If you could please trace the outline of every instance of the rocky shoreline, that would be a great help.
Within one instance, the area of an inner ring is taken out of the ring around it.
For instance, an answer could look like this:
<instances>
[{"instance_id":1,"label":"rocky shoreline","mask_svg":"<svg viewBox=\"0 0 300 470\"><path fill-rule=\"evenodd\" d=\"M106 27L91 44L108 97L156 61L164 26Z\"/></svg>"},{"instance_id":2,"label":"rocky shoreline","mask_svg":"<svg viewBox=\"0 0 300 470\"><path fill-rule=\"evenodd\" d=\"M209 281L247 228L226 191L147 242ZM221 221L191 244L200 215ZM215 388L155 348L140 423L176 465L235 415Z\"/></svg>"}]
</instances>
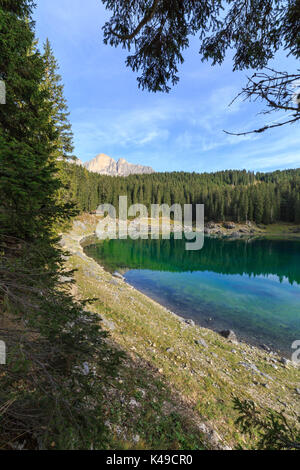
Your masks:
<instances>
[{"instance_id":1,"label":"rocky shoreline","mask_svg":"<svg viewBox=\"0 0 300 470\"><path fill-rule=\"evenodd\" d=\"M232 395L245 399L251 399L264 408L283 410L291 418L299 406L300 373L299 366L272 351L255 347L238 341L233 332L229 331L219 334L209 329L197 326L193 321L184 319L173 313L125 283L121 276L114 276L106 271L93 260L86 256L81 245L89 241L88 237L94 235L97 218L93 216L83 216L76 220L70 233L63 235L61 244L71 255L67 261L70 267L79 270L75 273L76 287L79 297L99 297L102 303L93 307L101 316L104 327L108 329L114 341L130 355L145 361L157 370L157 374L175 390L193 413L195 420L201 421L198 427L200 433L207 427L205 435L207 440L213 448L223 448L234 447L238 443L234 421L235 414L232 405ZM244 437L240 437L243 445L247 445ZM210 435L219 438L208 441Z\"/></svg>"},{"instance_id":2,"label":"rocky shoreline","mask_svg":"<svg viewBox=\"0 0 300 470\"><path fill-rule=\"evenodd\" d=\"M222 238L229 240L235 240L241 238L253 239L258 236L263 236L263 232L264 226L257 227L256 224L249 222L245 224L236 224L232 222L217 223L213 222L209 222L205 224L204 234L207 236ZM140 232L142 232L148 236L152 233L159 234L163 231L167 232L168 229L173 234L181 232L185 229L190 230L180 224L172 223L168 220L163 220L160 225L156 225L156 221L142 219L140 223L136 223ZM272 349L268 346L257 341L252 341L248 338L243 338L242 342L246 342L250 346L254 346L260 349L268 352L272 354L277 354L279 358L282 353L275 348ZM82 248L87 245L98 239L96 231L82 237L79 241L79 243ZM236 333L231 330L220 330L209 328L210 330L220 334L226 338L226 332L229 339L237 341ZM111 273L113 277L126 282L126 280L122 273L116 271ZM187 320L179 314L167 309L169 313L178 317L183 321L188 321L195 325L194 320ZM75 227L85 228L80 221L75 221ZM281 357L282 361L290 362L287 357ZM117 220L117 230L119 229ZM110 231L106 234L109 235Z\"/></svg>"},{"instance_id":3,"label":"rocky shoreline","mask_svg":"<svg viewBox=\"0 0 300 470\"><path fill-rule=\"evenodd\" d=\"M256 223L249 221L245 223L223 222L219 222L207 221L204 226L204 236L225 238L229 240L244 239L253 239L259 237L279 237L295 239L300 238L300 226L291 224L272 225L268 226L261 224L257 225ZM132 234L133 236L138 233L143 236L164 234L173 233L171 234L186 232L187 233L200 231L194 226L185 226L178 222L165 218L156 219L146 218L141 218L137 220L128 220L126 230L123 235ZM112 226L116 228L108 229L105 233L108 238L115 231L120 235L122 235L122 228L119 224L119 219L114 220L111 218ZM99 221L103 220L103 216L94 215Z\"/></svg>"}]
</instances>

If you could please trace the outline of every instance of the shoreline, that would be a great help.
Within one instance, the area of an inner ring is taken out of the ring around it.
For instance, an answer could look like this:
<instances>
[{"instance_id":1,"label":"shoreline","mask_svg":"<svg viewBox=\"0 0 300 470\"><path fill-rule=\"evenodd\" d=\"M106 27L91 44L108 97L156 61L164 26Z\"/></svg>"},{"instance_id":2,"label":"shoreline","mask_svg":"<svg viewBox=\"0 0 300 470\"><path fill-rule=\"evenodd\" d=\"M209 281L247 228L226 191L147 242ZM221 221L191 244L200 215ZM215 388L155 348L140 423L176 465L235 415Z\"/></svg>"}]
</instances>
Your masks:
<instances>
[{"instance_id":1,"label":"shoreline","mask_svg":"<svg viewBox=\"0 0 300 470\"><path fill-rule=\"evenodd\" d=\"M214 320L210 317L197 319L197 316L192 316L184 315L181 311L176 311L176 307L168 304L167 300L154 295L146 289L141 288L127 281L126 276L121 269L121 272L116 271L124 281L128 285L134 289L160 305L161 307L166 309L169 313L176 316L183 321L191 320L197 325L202 328L206 328L218 334L223 330L233 330L237 337L239 342L255 347L262 351L268 351L278 354L289 360L293 351L279 346L275 346L271 341L263 338L259 338L255 333L251 334L244 333L239 329L221 320L217 320L215 326L210 325L209 322ZM266 239L269 237L260 233L250 235L242 234L240 238L235 237L231 238L230 234L205 234L205 237L212 237L231 241L242 240ZM84 251L84 247L89 244L95 242L101 242L95 232L83 237L80 241L80 244ZM98 265L108 273L114 276L113 270L106 268L104 262L102 265L101 260L97 261L87 255L85 255L97 262ZM277 235L278 237L285 240L288 238ZM294 240L294 237L289 236L288 240Z\"/></svg>"},{"instance_id":2,"label":"shoreline","mask_svg":"<svg viewBox=\"0 0 300 470\"><path fill-rule=\"evenodd\" d=\"M233 331L236 336L239 343L244 343L251 347L255 347L262 351L267 351L274 354L285 357L286 359L290 359L291 351L281 349L277 347L264 344L263 339L261 340L253 336L246 335L235 329L231 329L231 325L221 325L214 327L204 324L205 320L199 321L196 317L190 316L184 316L182 313L174 311L174 307L172 307L163 301L163 299L158 298L145 290L137 287L129 282L123 272L115 271L114 272L105 268L105 266L93 258L86 255L90 259L94 260L104 271L120 279L131 288L145 296L150 300L156 303L183 322L189 321L193 321L196 326L210 330L219 335L220 331L227 330ZM98 242L100 241L94 234L83 238L80 242L81 246L86 242L95 241L95 237ZM208 317L207 322L212 321L212 319ZM132 270L129 268L128 272Z\"/></svg>"},{"instance_id":3,"label":"shoreline","mask_svg":"<svg viewBox=\"0 0 300 470\"><path fill-rule=\"evenodd\" d=\"M210 429L205 434L208 445L214 448L225 448L248 444L246 437L237 437L237 430L235 424L236 414L232 405L232 397L237 396L242 399L251 399L264 408L269 408L281 411L283 406L288 417L292 420L299 402L296 390L300 383L300 366L283 359L279 354L263 350L243 342L224 338L214 331L206 327L194 325L125 282L106 271L94 260L86 255L80 243L88 241L95 231L96 218L87 215L78 217L70 232L63 235L61 245L71 254L66 262L71 269L76 269L74 293L82 298L99 298L90 309L98 313L113 341L135 361L143 361L153 368L151 384L157 377L178 393L195 420L202 423L199 429ZM214 443L210 438L215 431L219 437ZM144 408L142 403L135 413ZM150 401L155 400L155 395Z\"/></svg>"},{"instance_id":4,"label":"shoreline","mask_svg":"<svg viewBox=\"0 0 300 470\"><path fill-rule=\"evenodd\" d=\"M267 351L270 353L276 354L285 358L289 360L291 356L291 351L281 349L275 346L270 346L262 340L260 340L254 336L250 336L242 333L237 329L233 327L232 330L230 325L225 325L220 323L219 325L215 327L209 326L210 318L200 321L196 317L190 316L184 316L178 312L174 311L173 307L171 308L160 299L154 297L149 293L145 291L140 289L134 285L129 283L125 277L124 281L128 285L158 304L164 308L171 314L176 316L182 321L193 321L195 325L209 330L219 335L221 331L228 330L233 331L237 337L237 342L246 344L251 347L255 347L261 351Z\"/></svg>"}]
</instances>

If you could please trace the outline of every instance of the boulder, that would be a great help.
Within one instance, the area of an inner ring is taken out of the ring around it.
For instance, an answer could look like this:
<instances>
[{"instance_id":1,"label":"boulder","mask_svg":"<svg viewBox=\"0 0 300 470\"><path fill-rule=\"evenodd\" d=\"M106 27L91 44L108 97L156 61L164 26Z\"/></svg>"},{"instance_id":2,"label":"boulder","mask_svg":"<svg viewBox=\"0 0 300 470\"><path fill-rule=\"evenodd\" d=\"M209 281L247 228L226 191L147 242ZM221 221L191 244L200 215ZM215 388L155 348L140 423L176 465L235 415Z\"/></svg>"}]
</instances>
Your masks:
<instances>
[{"instance_id":1,"label":"boulder","mask_svg":"<svg viewBox=\"0 0 300 470\"><path fill-rule=\"evenodd\" d=\"M211 222L207 223L206 227L209 229L213 229L216 228L216 224L214 222Z\"/></svg>"},{"instance_id":2,"label":"boulder","mask_svg":"<svg viewBox=\"0 0 300 470\"><path fill-rule=\"evenodd\" d=\"M84 229L82 230L86 230L86 228L85 224L77 220L78 221L74 221L74 227Z\"/></svg>"},{"instance_id":3,"label":"boulder","mask_svg":"<svg viewBox=\"0 0 300 470\"><path fill-rule=\"evenodd\" d=\"M122 276L119 272L115 271L113 274L113 276L119 279L124 280L124 276Z\"/></svg>"},{"instance_id":4,"label":"boulder","mask_svg":"<svg viewBox=\"0 0 300 470\"><path fill-rule=\"evenodd\" d=\"M233 341L237 341L237 338L235 332L232 330L223 330L218 333L225 338Z\"/></svg>"},{"instance_id":5,"label":"boulder","mask_svg":"<svg viewBox=\"0 0 300 470\"><path fill-rule=\"evenodd\" d=\"M232 450L230 447L223 443L220 436L216 431L212 429L207 425L201 422L198 426L199 431L202 433L204 438L208 443L211 446L215 449L224 450Z\"/></svg>"},{"instance_id":6,"label":"boulder","mask_svg":"<svg viewBox=\"0 0 300 470\"><path fill-rule=\"evenodd\" d=\"M108 329L112 331L116 329L116 327L114 323L110 320L107 319L103 317L101 317L101 319L103 323Z\"/></svg>"},{"instance_id":7,"label":"boulder","mask_svg":"<svg viewBox=\"0 0 300 470\"><path fill-rule=\"evenodd\" d=\"M283 356L280 360L280 363L286 366L290 365L291 361L289 360L284 357Z\"/></svg>"},{"instance_id":8,"label":"boulder","mask_svg":"<svg viewBox=\"0 0 300 470\"><path fill-rule=\"evenodd\" d=\"M238 238L242 235L238 232L232 232L230 235L231 238Z\"/></svg>"},{"instance_id":9,"label":"boulder","mask_svg":"<svg viewBox=\"0 0 300 470\"><path fill-rule=\"evenodd\" d=\"M200 346L204 348L208 348L208 345L204 339L200 338L200 339L195 340L195 343Z\"/></svg>"},{"instance_id":10,"label":"boulder","mask_svg":"<svg viewBox=\"0 0 300 470\"><path fill-rule=\"evenodd\" d=\"M195 322L191 319L187 319L186 321L185 319L185 323L191 326L195 326Z\"/></svg>"},{"instance_id":11,"label":"boulder","mask_svg":"<svg viewBox=\"0 0 300 470\"><path fill-rule=\"evenodd\" d=\"M59 278L59 282L64 283L70 283L74 282L74 279L72 277L60 276Z\"/></svg>"},{"instance_id":12,"label":"boulder","mask_svg":"<svg viewBox=\"0 0 300 470\"><path fill-rule=\"evenodd\" d=\"M271 351L270 347L264 344L260 345L260 347L264 350L268 352L272 352Z\"/></svg>"},{"instance_id":13,"label":"boulder","mask_svg":"<svg viewBox=\"0 0 300 470\"><path fill-rule=\"evenodd\" d=\"M133 408L137 408L141 406L142 405L133 398L132 397L129 403L129 406Z\"/></svg>"},{"instance_id":14,"label":"boulder","mask_svg":"<svg viewBox=\"0 0 300 470\"><path fill-rule=\"evenodd\" d=\"M225 222L224 224L223 222L223 227L227 229L233 229L235 228L235 224L231 222Z\"/></svg>"},{"instance_id":15,"label":"boulder","mask_svg":"<svg viewBox=\"0 0 300 470\"><path fill-rule=\"evenodd\" d=\"M267 374L263 372L260 371L255 364L244 362L240 362L238 363L247 369L247 370L260 375L266 378L271 381L273 381L273 378ZM262 385L264 385L263 383Z\"/></svg>"}]
</instances>

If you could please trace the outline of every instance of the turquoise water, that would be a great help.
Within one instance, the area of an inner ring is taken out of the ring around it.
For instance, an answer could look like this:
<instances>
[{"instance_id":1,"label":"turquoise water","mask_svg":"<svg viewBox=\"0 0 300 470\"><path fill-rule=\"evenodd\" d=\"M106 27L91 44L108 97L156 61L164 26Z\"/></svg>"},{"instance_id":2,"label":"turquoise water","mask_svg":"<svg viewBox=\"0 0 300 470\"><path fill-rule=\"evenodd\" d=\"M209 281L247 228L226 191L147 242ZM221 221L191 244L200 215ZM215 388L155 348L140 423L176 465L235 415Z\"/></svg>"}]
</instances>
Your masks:
<instances>
[{"instance_id":1,"label":"turquoise water","mask_svg":"<svg viewBox=\"0 0 300 470\"><path fill-rule=\"evenodd\" d=\"M199 251L185 251L185 240L106 240L85 247L85 252L110 271L118 270L124 273L127 282L183 317L194 319L199 324L216 330L227 328L234 329L239 338L254 344L264 344L290 355L292 342L300 339L300 241L254 239L256 240L233 240L206 238L204 248Z\"/></svg>"}]
</instances>

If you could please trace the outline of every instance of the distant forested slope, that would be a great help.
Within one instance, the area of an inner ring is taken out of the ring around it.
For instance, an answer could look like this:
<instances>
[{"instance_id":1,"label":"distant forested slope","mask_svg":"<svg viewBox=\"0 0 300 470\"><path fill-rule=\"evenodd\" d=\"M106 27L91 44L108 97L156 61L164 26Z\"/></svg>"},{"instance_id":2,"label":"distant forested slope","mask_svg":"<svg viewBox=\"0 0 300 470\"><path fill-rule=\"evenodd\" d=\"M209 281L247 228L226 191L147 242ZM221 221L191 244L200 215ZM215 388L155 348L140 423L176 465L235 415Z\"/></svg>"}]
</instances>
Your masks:
<instances>
[{"instance_id":1,"label":"distant forested slope","mask_svg":"<svg viewBox=\"0 0 300 470\"><path fill-rule=\"evenodd\" d=\"M156 173L148 175L133 175L126 177L115 177L99 175L89 172L82 167L74 164L64 163L69 197L76 203L80 211L94 211L100 203L110 203L118 207L118 195L128 195L128 205L135 203L144 203L149 209L153 203L205 204L205 216L207 220L231 220L239 222L248 220L267 224L282 221L300 223L300 169L278 171L267 173L260 173L232 170L203 174L178 172L168 173Z\"/></svg>"}]
</instances>

